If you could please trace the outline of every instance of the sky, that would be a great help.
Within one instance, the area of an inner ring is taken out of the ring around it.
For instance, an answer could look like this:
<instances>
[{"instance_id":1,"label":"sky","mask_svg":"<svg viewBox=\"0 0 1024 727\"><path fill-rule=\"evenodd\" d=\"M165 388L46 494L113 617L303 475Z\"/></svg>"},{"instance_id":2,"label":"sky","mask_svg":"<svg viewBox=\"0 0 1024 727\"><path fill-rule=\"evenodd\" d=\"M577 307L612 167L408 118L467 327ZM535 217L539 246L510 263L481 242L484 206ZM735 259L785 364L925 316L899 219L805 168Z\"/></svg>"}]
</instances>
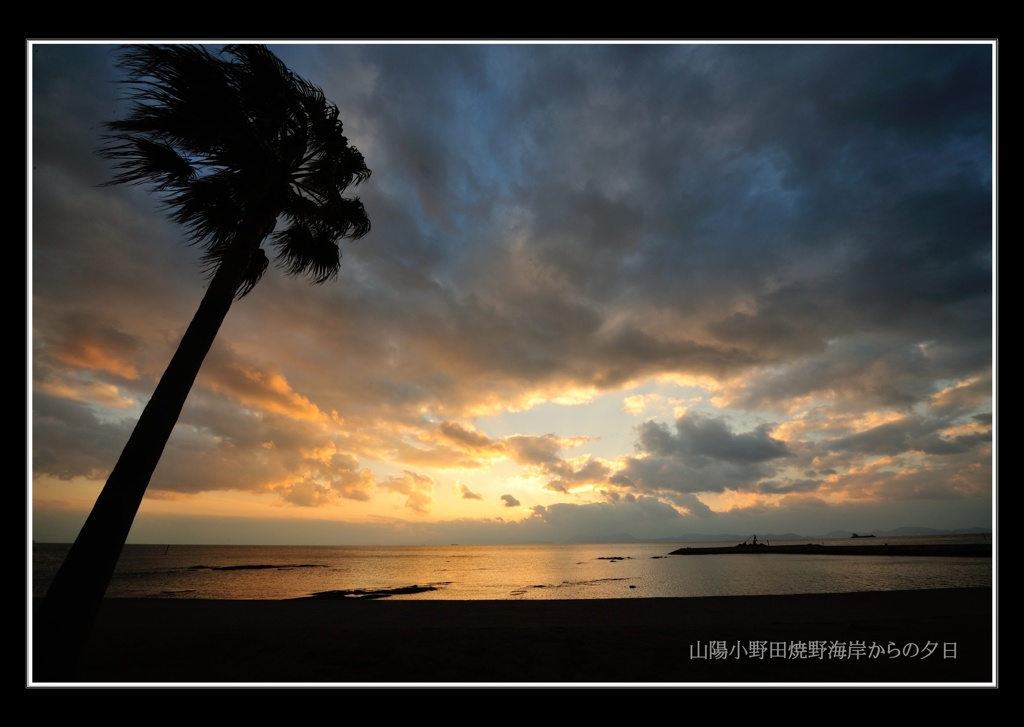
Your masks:
<instances>
[{"instance_id":1,"label":"sky","mask_svg":"<svg viewBox=\"0 0 1024 727\"><path fill-rule=\"evenodd\" d=\"M949 530L993 525L994 47L991 43L795 44L379 44L270 44L281 60L338 104L348 140L363 153L373 177L355 189L373 224L367 237L343 244L339 276L317 287L272 265L252 294L234 304L200 373L148 489L128 542L285 544L552 543L724 533L825 533L915 526ZM204 293L206 281L198 256L150 189L103 185L114 172L96 153L106 123L127 113L113 44L29 43L30 533L39 542L73 541Z\"/></svg>"}]
</instances>

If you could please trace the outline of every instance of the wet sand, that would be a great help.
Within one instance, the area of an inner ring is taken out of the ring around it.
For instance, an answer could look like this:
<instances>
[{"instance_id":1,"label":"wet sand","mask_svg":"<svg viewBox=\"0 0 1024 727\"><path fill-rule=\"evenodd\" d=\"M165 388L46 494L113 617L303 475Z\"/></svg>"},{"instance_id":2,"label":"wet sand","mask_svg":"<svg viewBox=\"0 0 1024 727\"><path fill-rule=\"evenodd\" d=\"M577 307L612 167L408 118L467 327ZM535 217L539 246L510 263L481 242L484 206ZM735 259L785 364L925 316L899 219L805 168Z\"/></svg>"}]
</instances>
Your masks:
<instances>
[{"instance_id":1,"label":"wet sand","mask_svg":"<svg viewBox=\"0 0 1024 727\"><path fill-rule=\"evenodd\" d=\"M389 684L534 683L698 684L757 683L932 683L993 684L992 588L778 596L548 601L311 600L249 601L106 599L83 664L83 680L92 683Z\"/></svg>"}]
</instances>

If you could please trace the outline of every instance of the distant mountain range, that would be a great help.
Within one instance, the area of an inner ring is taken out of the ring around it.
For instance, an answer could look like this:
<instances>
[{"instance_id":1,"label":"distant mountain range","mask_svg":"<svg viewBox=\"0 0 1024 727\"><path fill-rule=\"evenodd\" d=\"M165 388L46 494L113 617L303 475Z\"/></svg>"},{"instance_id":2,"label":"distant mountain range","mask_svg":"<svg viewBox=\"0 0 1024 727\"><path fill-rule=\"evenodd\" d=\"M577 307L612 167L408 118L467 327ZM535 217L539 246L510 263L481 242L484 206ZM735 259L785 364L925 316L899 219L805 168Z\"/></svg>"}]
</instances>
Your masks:
<instances>
[{"instance_id":1,"label":"distant mountain range","mask_svg":"<svg viewBox=\"0 0 1024 727\"><path fill-rule=\"evenodd\" d=\"M855 531L859 536L873 535L881 537L916 536L966 535L991 533L991 528L977 527L944 530L924 527L901 527L887 530L876 529L870 530L834 530L827 533L814 535L791 533L757 533L759 542L813 539L822 538L850 538ZM691 542L742 542L751 537L751 533L742 534L730 533L700 533L650 539L637 538L624 533L596 537L580 538L568 542L575 543L664 543Z\"/></svg>"}]
</instances>

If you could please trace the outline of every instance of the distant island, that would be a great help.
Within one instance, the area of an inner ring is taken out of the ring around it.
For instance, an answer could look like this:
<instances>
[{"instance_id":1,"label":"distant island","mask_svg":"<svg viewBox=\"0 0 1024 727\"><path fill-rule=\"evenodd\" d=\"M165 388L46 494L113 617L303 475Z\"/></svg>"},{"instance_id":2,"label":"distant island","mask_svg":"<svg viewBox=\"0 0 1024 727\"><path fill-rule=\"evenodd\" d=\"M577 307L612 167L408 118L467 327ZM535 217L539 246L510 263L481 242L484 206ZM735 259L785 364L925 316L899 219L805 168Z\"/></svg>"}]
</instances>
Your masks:
<instances>
[{"instance_id":1,"label":"distant island","mask_svg":"<svg viewBox=\"0 0 1024 727\"><path fill-rule=\"evenodd\" d=\"M775 554L887 556L975 557L992 557L992 547L990 543L947 544L909 544L835 545L825 545L810 543L799 545L767 545L763 543L745 543L733 546L717 547L685 547L672 551L669 555Z\"/></svg>"},{"instance_id":2,"label":"distant island","mask_svg":"<svg viewBox=\"0 0 1024 727\"><path fill-rule=\"evenodd\" d=\"M714 532L684 533L652 538L640 538L628 533L616 532L597 536L591 535L583 536L565 541L569 544L614 544L635 543L740 542L750 533ZM965 536L992 536L992 528L980 526L967 528L941 529L917 526L902 526L890 529L876 529L857 531L857 538L873 536L879 538ZM828 539L848 539L852 537L853 530L833 530L826 532L811 533L779 532L759 532L759 539L770 542L779 541L794 541Z\"/></svg>"}]
</instances>

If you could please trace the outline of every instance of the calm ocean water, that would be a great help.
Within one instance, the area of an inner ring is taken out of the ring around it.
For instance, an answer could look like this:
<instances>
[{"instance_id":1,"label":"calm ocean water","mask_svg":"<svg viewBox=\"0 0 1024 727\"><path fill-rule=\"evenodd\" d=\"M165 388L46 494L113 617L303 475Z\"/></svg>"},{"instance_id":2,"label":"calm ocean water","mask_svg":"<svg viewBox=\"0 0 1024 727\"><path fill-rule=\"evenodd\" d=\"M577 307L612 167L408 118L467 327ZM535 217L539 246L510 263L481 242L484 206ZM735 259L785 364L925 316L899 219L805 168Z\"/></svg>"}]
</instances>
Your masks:
<instances>
[{"instance_id":1,"label":"calm ocean water","mask_svg":"<svg viewBox=\"0 0 1024 727\"><path fill-rule=\"evenodd\" d=\"M115 597L218 599L298 599L327 591L390 591L416 586L436 589L393 594L391 598L461 600L643 598L902 590L993 585L991 558L760 555L668 556L671 551L682 546L723 545L719 543L659 544L428 546L257 546L127 545L106 596ZM35 544L33 554L32 593L43 596L69 545ZM885 538L883 542L991 542L991 536L949 536L940 538ZM857 545L858 541L817 539L813 542Z\"/></svg>"}]
</instances>

